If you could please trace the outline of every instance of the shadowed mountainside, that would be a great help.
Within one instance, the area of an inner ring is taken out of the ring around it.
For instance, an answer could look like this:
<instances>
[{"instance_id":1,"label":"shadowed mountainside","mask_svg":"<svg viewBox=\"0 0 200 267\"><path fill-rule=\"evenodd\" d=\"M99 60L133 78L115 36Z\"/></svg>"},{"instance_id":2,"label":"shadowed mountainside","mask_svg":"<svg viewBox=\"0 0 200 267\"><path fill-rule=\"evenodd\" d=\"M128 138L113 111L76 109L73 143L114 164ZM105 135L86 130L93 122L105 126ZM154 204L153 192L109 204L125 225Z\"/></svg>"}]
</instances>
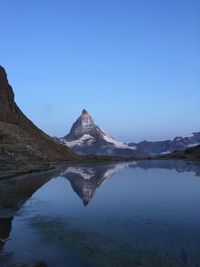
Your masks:
<instances>
[{"instance_id":1,"label":"shadowed mountainside","mask_svg":"<svg viewBox=\"0 0 200 267\"><path fill-rule=\"evenodd\" d=\"M24 164L29 164L53 162L75 160L79 158L72 150L65 146L59 144L32 123L22 112L17 105L14 100L14 93L11 86L9 84L6 73L3 67L0 66L0 164L0 169L5 167L6 163L7 164L6 168Z\"/></svg>"},{"instance_id":2,"label":"shadowed mountainside","mask_svg":"<svg viewBox=\"0 0 200 267\"><path fill-rule=\"evenodd\" d=\"M135 146L139 149L143 150L153 156L164 155L172 153L175 151L182 151L188 148L194 147L200 144L200 132L194 132L196 133L192 133L190 136L184 137L178 136L180 137L176 137L172 140L156 141L146 141L146 140L139 143L130 143L129 146Z\"/></svg>"},{"instance_id":3,"label":"shadowed mountainside","mask_svg":"<svg viewBox=\"0 0 200 267\"><path fill-rule=\"evenodd\" d=\"M193 147L185 149L186 150L180 151L176 151L170 154L163 156L163 158L168 159L168 158L171 159L171 158L176 159L183 159L196 160L200 160L200 145Z\"/></svg>"}]
</instances>

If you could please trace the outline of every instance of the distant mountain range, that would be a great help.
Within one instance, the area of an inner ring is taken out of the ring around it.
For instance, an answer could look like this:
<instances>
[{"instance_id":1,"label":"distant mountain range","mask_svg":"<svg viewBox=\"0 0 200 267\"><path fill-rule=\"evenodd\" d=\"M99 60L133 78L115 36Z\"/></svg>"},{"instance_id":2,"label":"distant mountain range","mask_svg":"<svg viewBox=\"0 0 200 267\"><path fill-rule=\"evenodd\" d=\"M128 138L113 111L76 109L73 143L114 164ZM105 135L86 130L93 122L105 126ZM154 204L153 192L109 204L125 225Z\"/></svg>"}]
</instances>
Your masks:
<instances>
[{"instance_id":1,"label":"distant mountain range","mask_svg":"<svg viewBox=\"0 0 200 267\"><path fill-rule=\"evenodd\" d=\"M71 161L83 161L85 158L77 155L76 153L83 155L89 155L121 157L131 157L137 159L161 156L167 156L177 158L200 158L200 132L197 132L188 137L177 137L173 140L154 142L145 141L138 143L125 144L116 140L96 125L88 112L84 109L81 115L72 126L70 133L62 138L52 138L34 125L22 112L15 102L13 90L8 81L4 68L0 66L0 172L7 172L9 169L17 173L38 169L38 165L44 165L52 163ZM99 157L86 157L87 160L106 160Z\"/></svg>"},{"instance_id":2,"label":"distant mountain range","mask_svg":"<svg viewBox=\"0 0 200 267\"><path fill-rule=\"evenodd\" d=\"M77 153L81 155L94 155L113 156L128 157L132 157L143 158L148 156L148 154L142 150L138 149L134 146L128 146L128 145L118 141L113 138L98 126L95 123L93 119L88 112L84 109L80 117L76 120L68 134L62 138L55 138L58 142L67 146L73 149Z\"/></svg>"},{"instance_id":3,"label":"distant mountain range","mask_svg":"<svg viewBox=\"0 0 200 267\"><path fill-rule=\"evenodd\" d=\"M177 137L172 140L157 141L153 142L149 141L143 141L139 143L131 143L127 144L120 142L116 140L98 126L95 123L93 119L89 113L84 109L80 117L76 120L68 134L62 138L55 138L56 141L69 147L73 149L77 153L81 155L88 155L88 154L109 156L133 157L142 158L146 157L159 156L169 154L177 150L179 151L187 148L194 147L200 144L200 132L193 133L191 136L185 137Z\"/></svg>"},{"instance_id":4,"label":"distant mountain range","mask_svg":"<svg viewBox=\"0 0 200 267\"><path fill-rule=\"evenodd\" d=\"M196 146L190 147L183 150L177 150L169 154L163 156L161 157L168 159L166 158L172 159L170 158L181 159L187 159L192 160L199 159L200 161L200 145L198 145Z\"/></svg>"},{"instance_id":5,"label":"distant mountain range","mask_svg":"<svg viewBox=\"0 0 200 267\"><path fill-rule=\"evenodd\" d=\"M172 140L157 141L153 142L149 141L143 141L139 143L130 143L127 145L131 146L136 147L136 148L144 151L152 156L162 155L169 154L175 151L179 150L179 151L183 150L187 148L194 147L200 144L200 132L196 132L187 137L177 137Z\"/></svg>"}]
</instances>

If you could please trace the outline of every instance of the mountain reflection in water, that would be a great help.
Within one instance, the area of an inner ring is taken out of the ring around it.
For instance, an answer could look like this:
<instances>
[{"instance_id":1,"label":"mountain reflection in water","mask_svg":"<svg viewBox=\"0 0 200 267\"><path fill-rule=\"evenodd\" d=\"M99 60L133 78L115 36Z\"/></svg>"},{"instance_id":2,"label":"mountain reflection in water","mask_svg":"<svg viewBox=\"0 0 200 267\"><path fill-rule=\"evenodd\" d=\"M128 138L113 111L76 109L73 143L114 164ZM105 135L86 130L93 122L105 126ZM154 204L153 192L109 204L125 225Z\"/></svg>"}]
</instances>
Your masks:
<instances>
[{"instance_id":1,"label":"mountain reflection in water","mask_svg":"<svg viewBox=\"0 0 200 267\"><path fill-rule=\"evenodd\" d=\"M115 173L121 170L130 165L132 165L135 163L128 163L124 163L112 164L108 165L84 166L75 167L77 166L69 167L66 170L60 174L64 177L68 180L69 180L71 185L73 189L82 200L84 205L87 206L90 201L94 195L97 188L108 179L112 177Z\"/></svg>"},{"instance_id":2,"label":"mountain reflection in water","mask_svg":"<svg viewBox=\"0 0 200 267\"><path fill-rule=\"evenodd\" d=\"M200 176L200 164L195 162L177 161L156 161L140 161L90 165L75 165L62 168L58 170L24 175L12 179L0 181L0 266L9 267L16 263L32 262L41 259L47 262L49 266L55 266L64 267L67 259L70 266L84 267L97 266L178 266L200 266L198 243L200 239L200 219L197 211L199 206L198 195L198 179L194 181L192 177ZM166 184L171 195L167 194L162 198L162 183ZM141 185L135 182L141 180L146 186L141 192ZM86 207L79 206L76 193ZM148 187L151 183L156 185L155 192L148 193L154 189ZM33 205L34 201L40 201L38 206ZM70 184L75 194L69 191ZM181 191L182 185L186 193ZM182 206L186 206L184 210L180 210ZM163 171L166 177L162 179ZM104 250L103 243L107 246ZM95 198L95 192L99 191Z\"/></svg>"}]
</instances>

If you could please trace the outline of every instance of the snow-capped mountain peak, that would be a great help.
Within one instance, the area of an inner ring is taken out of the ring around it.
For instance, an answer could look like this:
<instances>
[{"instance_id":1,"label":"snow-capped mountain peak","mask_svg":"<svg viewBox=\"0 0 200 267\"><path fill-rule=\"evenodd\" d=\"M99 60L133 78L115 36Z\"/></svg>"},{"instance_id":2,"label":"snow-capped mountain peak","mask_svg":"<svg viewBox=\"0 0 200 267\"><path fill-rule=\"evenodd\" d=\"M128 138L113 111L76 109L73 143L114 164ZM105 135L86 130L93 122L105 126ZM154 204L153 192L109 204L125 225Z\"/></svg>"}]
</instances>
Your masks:
<instances>
[{"instance_id":1,"label":"snow-capped mountain peak","mask_svg":"<svg viewBox=\"0 0 200 267\"><path fill-rule=\"evenodd\" d=\"M70 132L65 137L58 139L59 142L68 146L72 148L76 152L83 155L90 154L100 155L119 156L124 156L128 157L133 156L138 156L145 157L146 155L140 151L137 151L134 146L131 147L124 143L116 140L98 126L95 123L92 117L85 108L82 113L72 126Z\"/></svg>"},{"instance_id":2,"label":"snow-capped mountain peak","mask_svg":"<svg viewBox=\"0 0 200 267\"><path fill-rule=\"evenodd\" d=\"M82 138L83 135L87 135L94 136L96 131L95 130L95 126L96 128L94 121L86 109L83 109L81 116L76 120L71 129L69 134L64 137L65 140L68 141L74 141L79 139Z\"/></svg>"},{"instance_id":3,"label":"snow-capped mountain peak","mask_svg":"<svg viewBox=\"0 0 200 267\"><path fill-rule=\"evenodd\" d=\"M83 109L82 112L82 116L84 116L85 115L90 116L87 110L85 109Z\"/></svg>"},{"instance_id":4,"label":"snow-capped mountain peak","mask_svg":"<svg viewBox=\"0 0 200 267\"><path fill-rule=\"evenodd\" d=\"M85 124L94 124L94 121L91 116L87 111L88 110L84 109L82 111L82 115L79 117L82 119L82 123Z\"/></svg>"},{"instance_id":5,"label":"snow-capped mountain peak","mask_svg":"<svg viewBox=\"0 0 200 267\"><path fill-rule=\"evenodd\" d=\"M135 150L135 147L134 146L130 147L126 144L122 142L116 140L104 131L105 130L99 129L102 131L103 135L104 136L102 136L105 141L111 144L112 144L117 148L131 149Z\"/></svg>"}]
</instances>

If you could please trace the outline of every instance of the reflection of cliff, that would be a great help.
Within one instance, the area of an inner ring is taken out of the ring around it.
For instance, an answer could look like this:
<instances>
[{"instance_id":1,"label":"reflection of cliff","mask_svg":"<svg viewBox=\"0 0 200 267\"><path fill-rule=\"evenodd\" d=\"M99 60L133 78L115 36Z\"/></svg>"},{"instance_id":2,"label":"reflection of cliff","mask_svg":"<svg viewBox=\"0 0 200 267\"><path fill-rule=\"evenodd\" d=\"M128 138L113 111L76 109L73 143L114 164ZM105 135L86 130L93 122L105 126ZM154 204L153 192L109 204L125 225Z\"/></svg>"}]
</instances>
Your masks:
<instances>
[{"instance_id":1,"label":"reflection of cliff","mask_svg":"<svg viewBox=\"0 0 200 267\"><path fill-rule=\"evenodd\" d=\"M111 164L107 165L85 166L78 166L68 167L61 175L68 179L73 189L82 200L84 205L86 206L90 201L94 195L95 193L96 188L97 188L104 182L108 179L118 171L123 169L128 166L129 166L130 163L124 162L126 163Z\"/></svg>"},{"instance_id":2,"label":"reflection of cliff","mask_svg":"<svg viewBox=\"0 0 200 267\"><path fill-rule=\"evenodd\" d=\"M0 183L0 251L3 250L5 242L9 239L9 237L12 227L12 221L17 212L21 207L39 188L56 175L56 171L49 171L42 173L37 173L24 175L19 177L7 180L2 180Z\"/></svg>"},{"instance_id":3,"label":"reflection of cliff","mask_svg":"<svg viewBox=\"0 0 200 267\"><path fill-rule=\"evenodd\" d=\"M7 240L8 240L11 230L12 226L12 222L13 218L11 217L9 218L0 218L0 251L3 250L4 245Z\"/></svg>"},{"instance_id":4,"label":"reflection of cliff","mask_svg":"<svg viewBox=\"0 0 200 267\"><path fill-rule=\"evenodd\" d=\"M9 212L13 214L34 194L37 190L54 176L55 176L56 172L57 171L47 171L49 172L45 172L29 174L6 180L2 180L0 183L0 217L4 217L3 216L5 210L6 214Z\"/></svg>"}]
</instances>

